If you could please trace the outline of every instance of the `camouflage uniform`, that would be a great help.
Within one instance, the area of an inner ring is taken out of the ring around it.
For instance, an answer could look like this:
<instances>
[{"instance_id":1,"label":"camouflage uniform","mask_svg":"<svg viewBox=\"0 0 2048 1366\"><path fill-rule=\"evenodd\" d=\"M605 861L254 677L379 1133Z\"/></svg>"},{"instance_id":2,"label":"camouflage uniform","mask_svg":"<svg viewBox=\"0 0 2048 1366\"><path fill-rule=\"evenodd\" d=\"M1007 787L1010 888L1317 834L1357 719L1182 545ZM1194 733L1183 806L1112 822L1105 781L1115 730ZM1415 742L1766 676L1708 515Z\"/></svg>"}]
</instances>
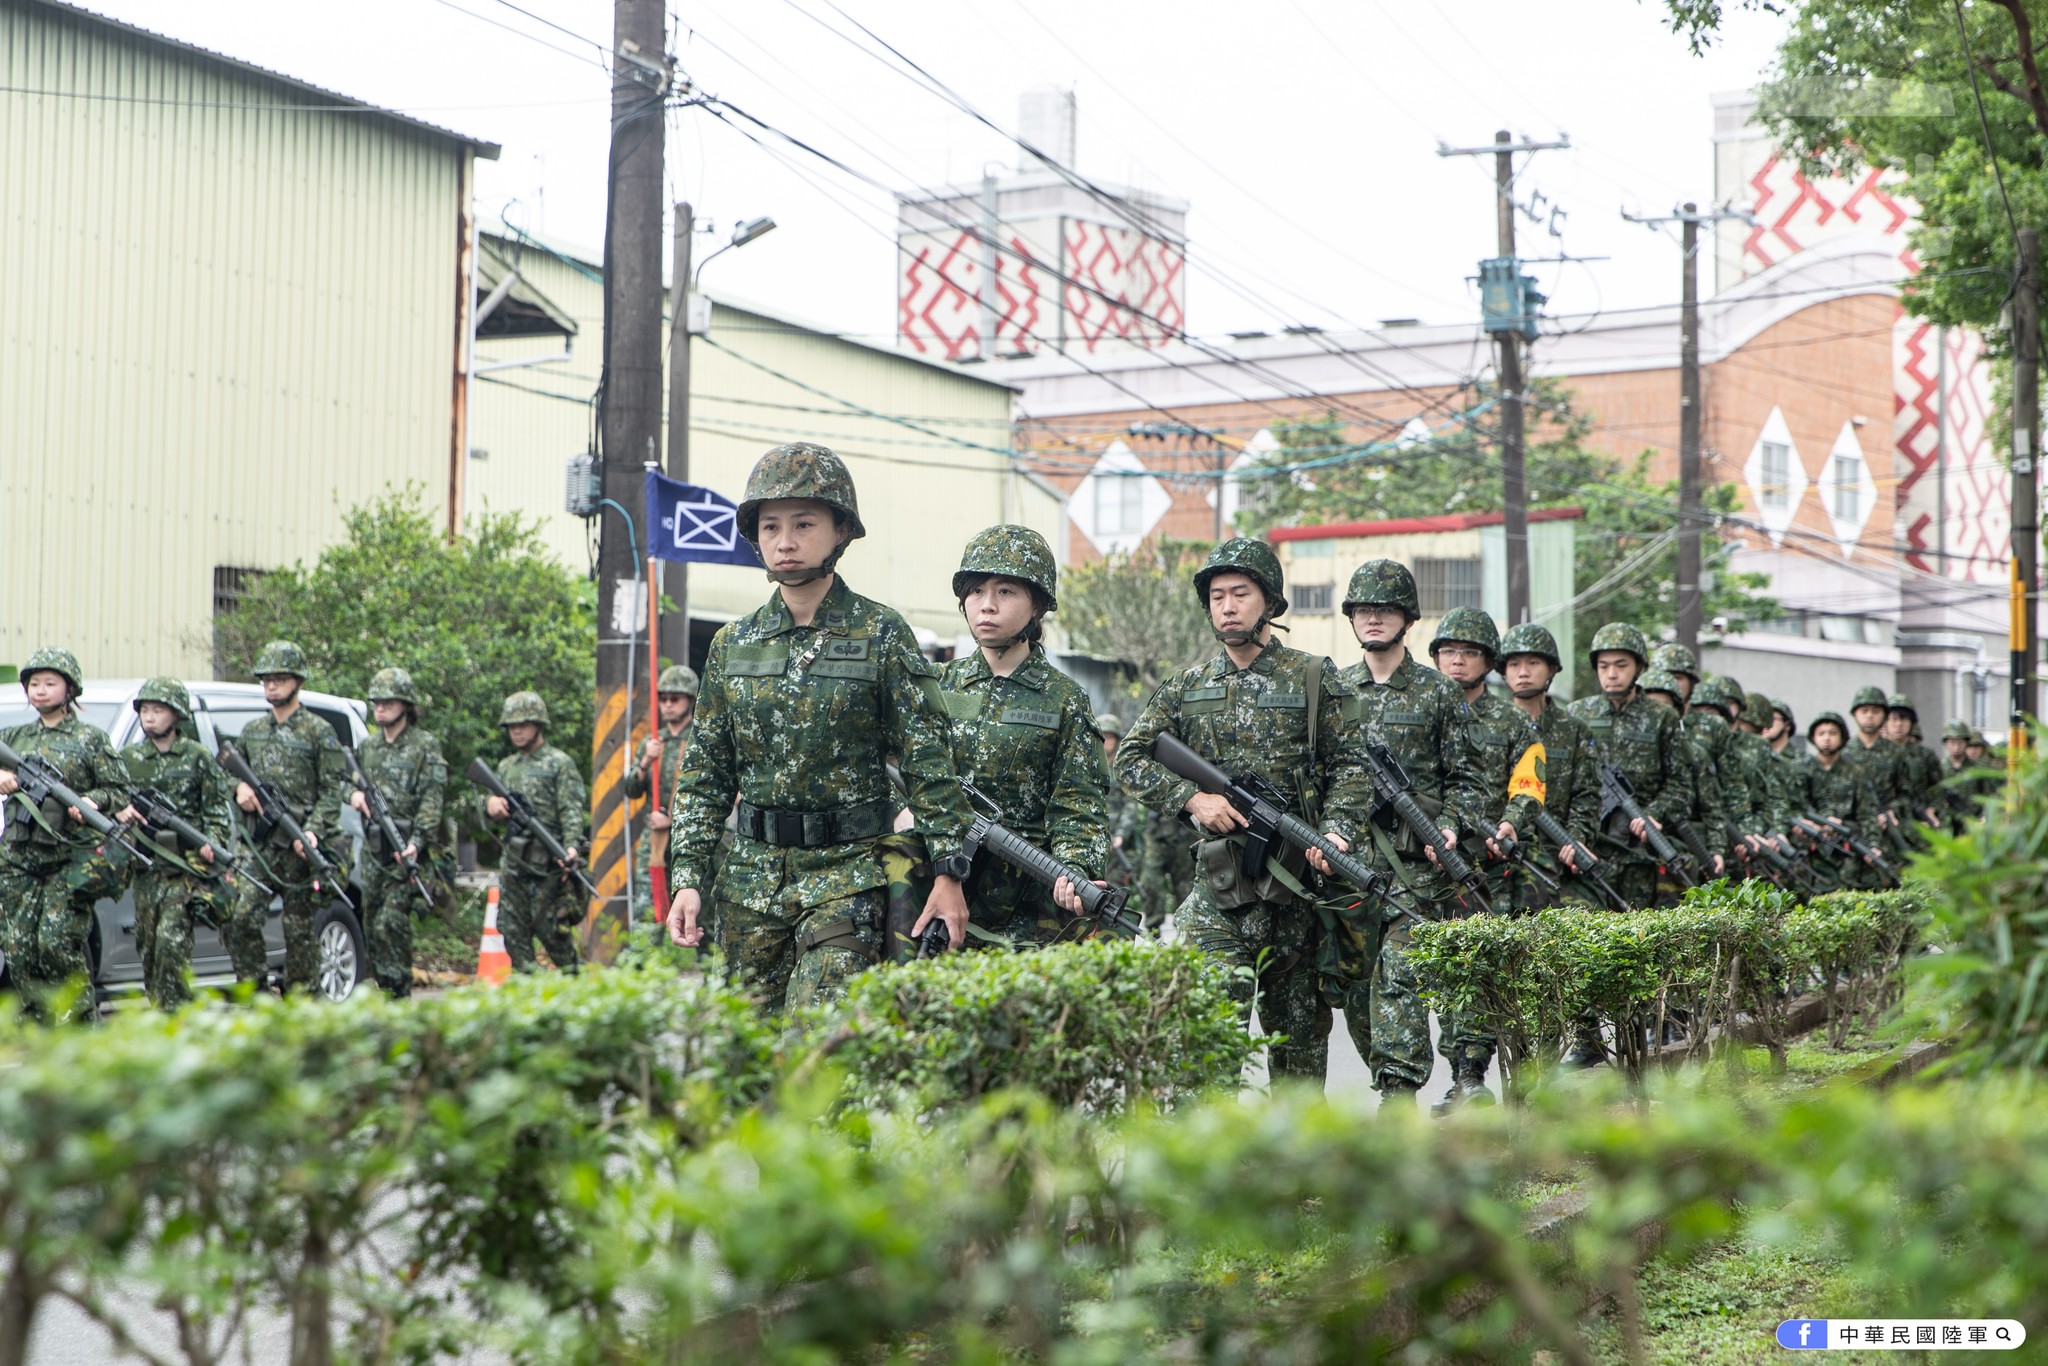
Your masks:
<instances>
[{"instance_id":1,"label":"camouflage uniform","mask_svg":"<svg viewBox=\"0 0 2048 1366\"><path fill-rule=\"evenodd\" d=\"M652 887L653 857L656 843L652 826L643 819L634 847L631 909L636 921L653 910L654 903ZM653 772L649 755L649 738L644 738L636 749L623 781L623 790L627 801L638 801L649 797ZM690 720L677 728L659 727L664 749L660 770L672 779L684 761L695 713ZM657 694L676 693L696 699L701 684L695 671L680 665L672 665L663 671L657 683ZM665 857L667 839L660 841ZM662 794L657 800L665 800L668 794Z\"/></svg>"},{"instance_id":2,"label":"camouflage uniform","mask_svg":"<svg viewBox=\"0 0 2048 1366\"><path fill-rule=\"evenodd\" d=\"M58 810L39 811L21 793L9 797L4 843L0 843L0 944L15 988L29 1009L40 1014L46 989L87 973L87 942L93 905L100 896L119 894L121 875L96 834ZM39 717L0 733L0 738L24 759L40 756L53 767L68 787L109 814L123 806L124 771L104 732L68 712L55 726L45 726ZM33 653L19 674L25 687L33 673L53 670L69 680L75 698L83 672L70 652L45 648Z\"/></svg>"},{"instance_id":3,"label":"camouflage uniform","mask_svg":"<svg viewBox=\"0 0 2048 1366\"><path fill-rule=\"evenodd\" d=\"M1693 796L1682 826L1677 822L1668 823L1666 831L1674 846L1694 860L1694 882L1713 879L1712 855L1725 851L1729 837L1729 805L1713 762L1703 742L1711 734L1717 739L1728 732L1724 719L1703 701L1682 716L1678 743L1683 755L1681 766L1692 776ZM1678 714L1682 697L1676 678L1667 671L1654 668L1640 676L1637 684L1642 696ZM1657 902L1676 902L1687 887L1677 868L1660 868L1656 886ZM1695 699L1712 696L1712 679L1702 681L1694 690ZM1704 861L1685 835L1688 828L1708 854ZM1701 727L1697 735L1686 732L1697 716Z\"/></svg>"},{"instance_id":4,"label":"camouflage uniform","mask_svg":"<svg viewBox=\"0 0 2048 1366\"><path fill-rule=\"evenodd\" d=\"M1571 704L1572 713L1587 728L1603 765L1613 765L1631 782L1638 802L1648 817L1666 825L1693 810L1696 790L1692 773L1687 769L1679 719L1669 707L1650 702L1638 690L1618 705L1600 692ZM1650 906L1656 899L1658 868L1655 856L1631 834L1618 811L1604 822L1593 850L1609 865L1608 880L1631 906ZM1643 662L1647 649L1639 630L1614 622L1595 632L1588 660L1607 650L1624 650Z\"/></svg>"},{"instance_id":5,"label":"camouflage uniform","mask_svg":"<svg viewBox=\"0 0 2048 1366\"><path fill-rule=\"evenodd\" d=\"M437 738L420 728L415 714L394 742L386 740L381 727L373 727L357 755L368 781L376 787L401 837L415 845L419 867L429 867L434 837L441 831L448 769ZM398 851L387 847L379 823L366 819L366 839L362 862L363 919L372 971L380 987L395 997L409 997L413 981L413 915L431 908L421 902L402 866L393 860ZM394 699L419 705L419 698L405 669L387 668L372 678L367 697L371 702Z\"/></svg>"},{"instance_id":6,"label":"camouflage uniform","mask_svg":"<svg viewBox=\"0 0 2048 1366\"><path fill-rule=\"evenodd\" d=\"M884 837L899 806L885 764L894 755L927 853L940 873L957 857L970 816L956 784L936 668L920 652L909 624L896 611L856 593L836 575L807 626L796 624L778 588L765 605L720 629L710 648L690 750L678 778L669 856L670 886L699 891L710 914L709 936L770 1012L837 1000L847 980L881 957L887 904ZM755 540L761 504L777 499L818 499L833 507L850 540L864 535L850 477L838 457L824 447L800 442L770 450L753 469L737 518L742 535ZM736 792L740 800L737 836L713 883L712 865L720 831Z\"/></svg>"},{"instance_id":7,"label":"camouflage uniform","mask_svg":"<svg viewBox=\"0 0 2048 1366\"><path fill-rule=\"evenodd\" d=\"M1916 738L1910 743L1893 742L1900 747L1899 767L1902 799L1909 821L1923 823L1923 813L1939 807L1943 800L1939 791L1943 759ZM1917 712L1905 694L1892 694L1888 699L1888 715L1903 713L1913 719L1917 731Z\"/></svg>"},{"instance_id":8,"label":"camouflage uniform","mask_svg":"<svg viewBox=\"0 0 2048 1366\"><path fill-rule=\"evenodd\" d=\"M179 868L169 857L158 857L153 866L137 870L134 880L135 936L147 997L160 1008L171 1011L189 999L186 977L190 967L193 925L202 921L218 927L235 893L221 878ZM130 787L156 790L190 823L204 833L217 855L230 849L234 783L199 741L173 730L169 747L161 750L147 735L121 754ZM133 705L156 701L175 711L181 730L190 723L190 699L183 684L172 678L153 678L144 683ZM149 837L202 869L197 848L185 848L170 831L148 828Z\"/></svg>"},{"instance_id":9,"label":"camouflage uniform","mask_svg":"<svg viewBox=\"0 0 2048 1366\"><path fill-rule=\"evenodd\" d=\"M1144 808L1126 795L1121 786L1108 772L1105 759L1106 869L1105 876L1113 885L1129 887L1135 883L1137 872L1136 849ZM1098 714L1095 719L1097 735L1104 738L1114 736L1120 744L1124 733L1122 720L1113 714Z\"/></svg>"},{"instance_id":10,"label":"camouflage uniform","mask_svg":"<svg viewBox=\"0 0 2048 1366\"><path fill-rule=\"evenodd\" d=\"M300 704L283 723L267 712L245 726L237 743L254 775L277 789L294 819L312 836L339 879L345 879L350 858L338 817L346 775L346 758L332 725ZM310 865L291 850L292 840L277 827L252 849L264 877L283 898L283 926L286 945L284 984L287 991L312 988L318 967L313 922L319 907L343 895L342 886L314 887ZM238 981L262 981L268 967L264 930L271 895L247 880L239 892L224 935ZM272 642L260 653L253 672L258 675L285 673L305 681L305 655L291 642Z\"/></svg>"},{"instance_id":11,"label":"camouflage uniform","mask_svg":"<svg viewBox=\"0 0 2048 1366\"><path fill-rule=\"evenodd\" d=\"M1226 771L1256 773L1272 783L1290 810L1322 832L1336 831L1356 848L1367 788L1353 745L1352 695L1334 664L1281 644L1269 634L1256 657L1240 670L1224 647L1210 660L1176 673L1159 686L1117 752L1115 774L1132 798L1165 817L1181 812L1198 789L1154 760L1151 747L1160 734L1171 734ZM1202 874L1174 914L1182 935L1234 969L1229 988L1248 1016L1256 977L1258 1015L1265 1032L1287 1036L1269 1055L1272 1075L1322 1081L1326 1074L1330 1012L1318 991L1318 911L1271 869L1276 860L1300 886L1305 861L1292 853L1269 863L1266 877L1246 877L1240 863L1244 838L1202 836L1197 857ZM1209 581L1221 573L1243 573L1261 586L1267 610L1255 631L1288 608L1278 559L1264 543L1238 537L1218 546L1194 577L1196 597L1206 613ZM1311 671L1318 675L1313 700L1309 688ZM1309 731L1312 710L1316 727L1312 751Z\"/></svg>"},{"instance_id":12,"label":"camouflage uniform","mask_svg":"<svg viewBox=\"0 0 2048 1366\"><path fill-rule=\"evenodd\" d=\"M1692 820L1710 852L1726 855L1737 838L1754 827L1757 778L1737 744L1737 734L1722 709L1719 679L1708 678L1695 685L1692 704L1683 714L1680 730L1698 756L1692 767L1696 791ZM1644 691L1655 691L1648 680L1652 675L1645 675ZM1709 868L1701 876L1711 877Z\"/></svg>"},{"instance_id":13,"label":"camouflage uniform","mask_svg":"<svg viewBox=\"0 0 2048 1366\"><path fill-rule=\"evenodd\" d=\"M1444 675L1420 664L1411 653L1379 684L1364 659L1344 669L1344 679L1357 692L1353 713L1361 723L1357 744L1382 744L1406 773L1419 804L1459 838L1459 852L1475 863L1484 857L1483 839L1495 830L1505 802L1505 783L1490 788L1470 730L1471 715L1460 688ZM1358 936L1347 933L1344 971L1330 989L1341 998L1349 1032L1378 1088L1418 1089L1431 1074L1428 1013L1407 956L1413 928L1406 919L1387 933L1377 965L1357 961ZM1364 862L1393 875L1420 916L1434 919L1456 915L1461 888L1427 858L1423 845L1387 807L1368 797L1367 843L1357 851ZM1413 578L1407 567L1386 559L1363 563L1352 575L1342 610L1348 618L1356 607L1376 604L1400 606L1411 623L1420 614ZM1446 1049L1464 1046L1466 1031L1448 1014L1439 1023Z\"/></svg>"},{"instance_id":14,"label":"camouflage uniform","mask_svg":"<svg viewBox=\"0 0 2048 1366\"><path fill-rule=\"evenodd\" d=\"M575 933L586 911L581 885L557 865L537 837L525 832L507 835L503 851L499 923L514 970L529 973L537 969L532 945L537 938L553 966L570 973L578 970L580 955ZM543 739L529 753L515 750L500 760L495 770L509 792L524 796L538 822L566 849L586 855L588 788L572 758ZM547 725L546 705L537 694L522 691L507 698L501 713L500 727L523 722ZM478 817L490 821L485 800L479 799Z\"/></svg>"},{"instance_id":15,"label":"camouflage uniform","mask_svg":"<svg viewBox=\"0 0 2048 1366\"><path fill-rule=\"evenodd\" d=\"M1791 797L1801 815L1818 822L1837 817L1865 842L1881 849L1877 818L1882 808L1863 771L1847 761L1846 745L1833 765L1824 764L1816 751L1796 762L1789 788ZM1815 851L1811 861L1819 873L1839 886L1873 888L1881 884L1879 872L1857 860L1834 851ZM1823 722L1840 726L1846 737L1853 727L1838 714L1827 712L1817 715L1808 727L1808 735Z\"/></svg>"},{"instance_id":16,"label":"camouflage uniform","mask_svg":"<svg viewBox=\"0 0 2048 1366\"><path fill-rule=\"evenodd\" d=\"M1853 720L1854 711L1869 704L1888 708L1888 698L1881 688L1868 684L1855 694L1852 703L1848 737L1841 755L1855 766L1870 786L1883 810L1894 816L1904 814L1907 805L1906 781L1902 769L1904 759L1902 747L1880 734L1866 744Z\"/></svg>"},{"instance_id":17,"label":"camouflage uniform","mask_svg":"<svg viewBox=\"0 0 2048 1366\"><path fill-rule=\"evenodd\" d=\"M1532 862L1566 889L1556 894L1531 877L1510 878L1511 904L1501 908L1524 912L1545 908L1565 896L1581 895L1558 858L1558 850L1540 837L1534 826L1538 807L1555 816L1568 832L1590 851L1596 832L1599 789L1596 751L1583 725L1560 703L1547 697L1537 718L1527 722L1533 743L1541 744L1544 758L1537 775L1543 789L1540 799L1532 793L1509 796L1503 813ZM1534 654L1549 661L1554 672L1562 667L1554 636L1543 626L1526 623L1509 629L1501 648L1502 663L1515 654Z\"/></svg>"}]
</instances>

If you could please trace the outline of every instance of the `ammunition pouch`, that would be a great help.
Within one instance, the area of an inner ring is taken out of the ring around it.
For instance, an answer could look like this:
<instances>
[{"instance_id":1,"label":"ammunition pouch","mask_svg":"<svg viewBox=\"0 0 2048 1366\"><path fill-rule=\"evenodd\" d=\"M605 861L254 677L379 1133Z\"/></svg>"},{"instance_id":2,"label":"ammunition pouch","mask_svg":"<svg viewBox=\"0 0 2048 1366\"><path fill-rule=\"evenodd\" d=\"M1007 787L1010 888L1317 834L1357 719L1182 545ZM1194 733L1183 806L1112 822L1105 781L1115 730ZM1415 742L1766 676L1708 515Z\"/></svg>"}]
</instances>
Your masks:
<instances>
[{"instance_id":1,"label":"ammunition pouch","mask_svg":"<svg viewBox=\"0 0 2048 1366\"><path fill-rule=\"evenodd\" d=\"M853 953L872 965L879 960L877 953L862 937L863 924L857 918L849 916L807 928L796 940L796 952L799 957L817 948L834 947Z\"/></svg>"},{"instance_id":2,"label":"ammunition pouch","mask_svg":"<svg viewBox=\"0 0 2048 1366\"><path fill-rule=\"evenodd\" d=\"M1289 906L1301 900L1296 888L1305 884L1308 871L1304 852L1276 841L1269 854L1268 868L1255 875L1247 872L1242 861L1248 836L1241 833L1226 837L1201 839L1195 846L1197 873L1203 879L1213 905L1221 911L1235 910L1262 900ZM1279 876L1271 871L1271 863L1277 860L1287 876Z\"/></svg>"}]
</instances>

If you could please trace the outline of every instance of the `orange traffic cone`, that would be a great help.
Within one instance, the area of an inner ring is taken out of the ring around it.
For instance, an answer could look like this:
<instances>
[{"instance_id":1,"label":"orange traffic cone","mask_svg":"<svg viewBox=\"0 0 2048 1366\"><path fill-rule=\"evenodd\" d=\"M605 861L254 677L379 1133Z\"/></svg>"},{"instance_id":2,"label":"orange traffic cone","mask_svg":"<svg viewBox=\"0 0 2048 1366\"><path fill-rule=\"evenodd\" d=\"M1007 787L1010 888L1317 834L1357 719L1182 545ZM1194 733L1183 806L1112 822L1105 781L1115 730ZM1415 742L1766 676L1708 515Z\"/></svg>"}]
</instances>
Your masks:
<instances>
[{"instance_id":1,"label":"orange traffic cone","mask_svg":"<svg viewBox=\"0 0 2048 1366\"><path fill-rule=\"evenodd\" d=\"M496 883L488 887L485 917L475 978L480 982L494 987L505 981L511 973L511 964L498 923L500 888Z\"/></svg>"}]
</instances>

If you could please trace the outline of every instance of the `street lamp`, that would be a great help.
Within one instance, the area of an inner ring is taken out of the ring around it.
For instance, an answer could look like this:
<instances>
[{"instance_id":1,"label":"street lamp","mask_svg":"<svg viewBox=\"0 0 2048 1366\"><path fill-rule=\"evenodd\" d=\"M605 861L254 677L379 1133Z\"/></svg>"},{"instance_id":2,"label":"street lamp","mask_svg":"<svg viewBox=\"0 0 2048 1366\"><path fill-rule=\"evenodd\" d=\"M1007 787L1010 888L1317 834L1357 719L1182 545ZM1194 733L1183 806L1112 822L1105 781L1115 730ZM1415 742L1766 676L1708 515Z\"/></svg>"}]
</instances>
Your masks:
<instances>
[{"instance_id":1,"label":"street lamp","mask_svg":"<svg viewBox=\"0 0 2048 1366\"><path fill-rule=\"evenodd\" d=\"M778 226L772 217L763 216L736 225L730 241L710 254L698 265L691 279L691 289L695 289L704 269L713 259L729 250L744 246L774 230Z\"/></svg>"}]
</instances>

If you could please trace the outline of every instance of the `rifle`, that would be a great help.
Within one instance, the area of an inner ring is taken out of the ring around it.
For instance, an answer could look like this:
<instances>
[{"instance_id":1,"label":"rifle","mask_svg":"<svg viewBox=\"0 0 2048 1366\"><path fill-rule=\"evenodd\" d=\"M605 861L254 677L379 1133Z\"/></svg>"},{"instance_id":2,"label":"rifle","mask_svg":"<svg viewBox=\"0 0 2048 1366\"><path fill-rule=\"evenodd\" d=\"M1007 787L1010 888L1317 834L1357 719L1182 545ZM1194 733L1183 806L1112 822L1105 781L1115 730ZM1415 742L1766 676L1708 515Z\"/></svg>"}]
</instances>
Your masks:
<instances>
[{"instance_id":1,"label":"rifle","mask_svg":"<svg viewBox=\"0 0 2048 1366\"><path fill-rule=\"evenodd\" d=\"M255 794L259 808L259 820L266 828L256 833L254 839L259 845L267 837L270 828L282 829L289 840L298 842L313 874L312 889L320 892L323 882L334 882L333 867L292 815L282 793L273 785L258 778L242 755L224 741L217 759L221 767L239 782L247 784Z\"/></svg>"},{"instance_id":2,"label":"rifle","mask_svg":"<svg viewBox=\"0 0 2048 1366\"><path fill-rule=\"evenodd\" d=\"M950 950L950 931L945 921L935 915L918 941L917 959L935 958Z\"/></svg>"},{"instance_id":3,"label":"rifle","mask_svg":"<svg viewBox=\"0 0 2048 1366\"><path fill-rule=\"evenodd\" d=\"M275 895L275 890L241 867L242 857L230 851L222 841L214 840L184 817L163 793L151 787L136 787L129 790L129 801L146 825L167 832L183 845L190 845L195 856L186 856L178 846L171 846L167 851L178 855L177 862L188 871L200 876L218 876L224 880L235 875L247 877L251 883L267 894ZM211 845L215 858L210 866L196 860L197 849Z\"/></svg>"},{"instance_id":4,"label":"rifle","mask_svg":"<svg viewBox=\"0 0 2048 1366\"><path fill-rule=\"evenodd\" d=\"M155 860L121 832L119 825L63 782L61 774L41 754L24 757L0 742L0 767L13 770L19 784L18 795L40 815L42 807L54 799L61 807L76 808L82 823L147 866L152 866Z\"/></svg>"},{"instance_id":5,"label":"rifle","mask_svg":"<svg viewBox=\"0 0 2048 1366\"><path fill-rule=\"evenodd\" d=\"M370 814L391 854L399 863L413 888L430 908L435 901L419 877L417 856L402 857L408 843L402 836L383 796L368 777L354 748L344 747L344 752L353 778L365 797Z\"/></svg>"},{"instance_id":6,"label":"rifle","mask_svg":"<svg viewBox=\"0 0 2048 1366\"><path fill-rule=\"evenodd\" d=\"M1562 885L1541 870L1527 851L1513 837L1496 837L1494 842L1501 851L1503 860L1513 868L1531 877L1553 894L1562 894Z\"/></svg>"},{"instance_id":7,"label":"rifle","mask_svg":"<svg viewBox=\"0 0 2048 1366\"><path fill-rule=\"evenodd\" d=\"M1591 884L1610 908L1617 911L1630 910L1625 900L1596 869L1598 861L1584 844L1573 837L1557 818L1540 805L1536 809L1534 820L1536 832L1561 851L1570 850L1577 866L1571 870L1576 878Z\"/></svg>"},{"instance_id":8,"label":"rifle","mask_svg":"<svg viewBox=\"0 0 2048 1366\"><path fill-rule=\"evenodd\" d=\"M525 795L510 791L499 776L479 757L473 757L466 771L469 778L490 794L505 800L510 808L508 819L512 834L523 831L534 836L565 873L576 881L590 898L598 897L597 889L580 868L567 865L567 849L543 825Z\"/></svg>"},{"instance_id":9,"label":"rifle","mask_svg":"<svg viewBox=\"0 0 2048 1366\"><path fill-rule=\"evenodd\" d=\"M1778 874L1790 876L1811 894L1820 894L1822 889L1810 871L1778 850L1771 836L1762 836L1755 852Z\"/></svg>"},{"instance_id":10,"label":"rifle","mask_svg":"<svg viewBox=\"0 0 2048 1366\"><path fill-rule=\"evenodd\" d=\"M1895 868L1879 851L1853 834L1837 817L1824 817L1819 822L1805 816L1794 820L1794 825L1815 843L1839 853L1863 860L1876 868L1887 879L1896 885L1899 880Z\"/></svg>"},{"instance_id":11,"label":"rifle","mask_svg":"<svg viewBox=\"0 0 2048 1366\"><path fill-rule=\"evenodd\" d=\"M1626 775L1613 765L1603 763L1600 767L1602 798L1600 817L1603 824L1618 810L1626 824L1642 821L1644 843L1656 858L1688 888L1699 885L1687 866L1689 858L1676 849L1641 808Z\"/></svg>"},{"instance_id":12,"label":"rifle","mask_svg":"<svg viewBox=\"0 0 2048 1366\"><path fill-rule=\"evenodd\" d=\"M1703 875L1712 868L1712 854L1698 830L1688 819L1682 817L1673 821L1672 826L1680 841L1695 860Z\"/></svg>"},{"instance_id":13,"label":"rifle","mask_svg":"<svg viewBox=\"0 0 2048 1366\"><path fill-rule=\"evenodd\" d=\"M1100 928L1133 938L1142 937L1145 928L1142 916L1127 909L1129 888L1097 886L1083 871L1067 865L1003 825L1001 807L964 778L958 784L977 811L963 843L963 852L971 859L982 847L1049 890L1064 876L1070 881L1087 917L1093 919Z\"/></svg>"},{"instance_id":14,"label":"rifle","mask_svg":"<svg viewBox=\"0 0 2048 1366\"><path fill-rule=\"evenodd\" d=\"M1391 809L1417 840L1435 852L1437 864L1446 874L1466 888L1466 895L1481 911L1491 912L1492 908L1485 892L1486 882L1484 874L1463 857L1446 838L1442 830L1415 799L1410 781L1401 766L1383 743L1375 741L1367 746L1366 755L1374 789L1383 806Z\"/></svg>"}]
</instances>

